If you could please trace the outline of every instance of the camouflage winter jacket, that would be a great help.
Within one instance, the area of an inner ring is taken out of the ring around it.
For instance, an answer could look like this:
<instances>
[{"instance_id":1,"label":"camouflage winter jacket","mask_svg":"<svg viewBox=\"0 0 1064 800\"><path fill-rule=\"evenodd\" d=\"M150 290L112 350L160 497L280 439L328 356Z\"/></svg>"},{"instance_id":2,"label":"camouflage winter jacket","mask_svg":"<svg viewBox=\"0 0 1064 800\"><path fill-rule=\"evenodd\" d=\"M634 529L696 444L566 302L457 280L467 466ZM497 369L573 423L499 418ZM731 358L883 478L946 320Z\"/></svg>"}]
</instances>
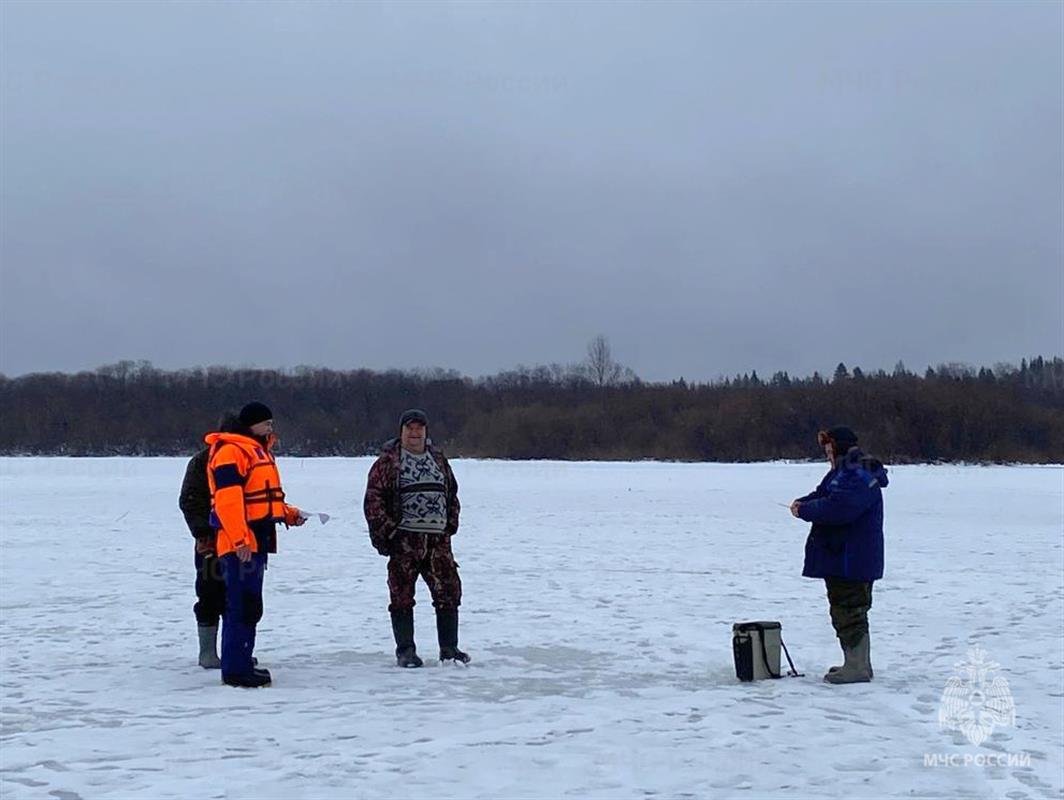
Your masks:
<instances>
[{"instance_id":1,"label":"camouflage winter jacket","mask_svg":"<svg viewBox=\"0 0 1064 800\"><path fill-rule=\"evenodd\" d=\"M364 500L364 512L368 525L371 544L382 555L390 555L393 537L401 521L402 509L399 488L400 454L401 450L399 439L393 439L383 445L379 457L370 469ZM439 466L444 476L447 512L446 535L453 535L458 531L460 507L457 482L447 459L443 453L428 443L426 447Z\"/></svg>"}]
</instances>

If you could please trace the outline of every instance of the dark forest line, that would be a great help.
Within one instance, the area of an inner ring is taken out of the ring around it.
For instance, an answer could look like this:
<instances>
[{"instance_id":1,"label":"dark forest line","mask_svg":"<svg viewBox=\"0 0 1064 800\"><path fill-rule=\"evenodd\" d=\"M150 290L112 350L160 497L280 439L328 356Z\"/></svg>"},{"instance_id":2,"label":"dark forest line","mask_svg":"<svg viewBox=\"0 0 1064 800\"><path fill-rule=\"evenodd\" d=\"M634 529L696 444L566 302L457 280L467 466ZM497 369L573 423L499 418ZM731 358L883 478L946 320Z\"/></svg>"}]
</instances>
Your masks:
<instances>
[{"instance_id":1,"label":"dark forest line","mask_svg":"<svg viewBox=\"0 0 1064 800\"><path fill-rule=\"evenodd\" d=\"M607 357L607 363L523 368L476 380L443 370L412 372L300 368L292 370L209 368L162 372L145 362L125 362L78 374L45 373L0 379L0 453L7 455L170 455L192 453L222 412L257 398L274 409L281 440L279 454L308 456L369 454L397 432L398 415L407 407L423 407L431 417L430 436L453 456L523 459L754 461L821 457L814 438L817 430L840 423L852 426L868 450L892 463L945 461L1064 463L1064 359L1036 357L1019 364L977 368L951 363L916 375L899 364L893 372L866 373L840 365L832 377L793 378L782 371L765 380L754 373L710 383L646 383Z\"/></svg>"}]
</instances>

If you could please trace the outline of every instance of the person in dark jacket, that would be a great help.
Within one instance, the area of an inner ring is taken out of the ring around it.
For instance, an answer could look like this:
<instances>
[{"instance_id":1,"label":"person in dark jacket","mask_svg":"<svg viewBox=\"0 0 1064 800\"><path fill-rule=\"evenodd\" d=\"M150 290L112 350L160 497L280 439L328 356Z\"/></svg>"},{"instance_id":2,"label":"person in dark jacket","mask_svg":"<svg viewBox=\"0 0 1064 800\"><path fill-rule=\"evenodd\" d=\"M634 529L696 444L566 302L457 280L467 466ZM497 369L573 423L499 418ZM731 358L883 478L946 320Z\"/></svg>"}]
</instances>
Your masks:
<instances>
[{"instance_id":1,"label":"person in dark jacket","mask_svg":"<svg viewBox=\"0 0 1064 800\"><path fill-rule=\"evenodd\" d=\"M420 667L424 664L415 649L414 626L415 585L419 574L428 586L435 606L440 662L469 663L470 657L458 648L458 615L462 586L451 547L451 537L458 531L460 510L457 481L443 452L433 446L427 437L428 418L423 411L412 409L401 414L400 437L386 442L369 473L364 500L364 510L373 547L388 559L389 609L396 646L396 661L400 667Z\"/></svg>"},{"instance_id":2,"label":"person in dark jacket","mask_svg":"<svg viewBox=\"0 0 1064 800\"><path fill-rule=\"evenodd\" d=\"M883 576L884 562L883 508L882 489L888 485L887 471L880 461L864 455L858 446L858 436L848 427L840 426L819 433L818 440L831 464L831 469L813 492L793 501L790 508L793 515L813 524L806 543L803 576L825 579L832 622L844 654L844 664L830 669L823 679L829 683L840 684L870 681L874 676L870 658L870 638L867 614L872 604L872 585Z\"/></svg>"},{"instance_id":3,"label":"person in dark jacket","mask_svg":"<svg viewBox=\"0 0 1064 800\"><path fill-rule=\"evenodd\" d=\"M195 541L194 562L196 571L195 588L197 600L193 608L197 623L199 646L198 664L205 669L218 669L222 666L217 651L219 621L225 609L225 583L216 554L215 544L216 532L210 523L211 497L207 473L207 467L210 449L205 446L188 461L179 497L179 507ZM236 419L225 416L219 424L219 430L229 430Z\"/></svg>"}]
</instances>

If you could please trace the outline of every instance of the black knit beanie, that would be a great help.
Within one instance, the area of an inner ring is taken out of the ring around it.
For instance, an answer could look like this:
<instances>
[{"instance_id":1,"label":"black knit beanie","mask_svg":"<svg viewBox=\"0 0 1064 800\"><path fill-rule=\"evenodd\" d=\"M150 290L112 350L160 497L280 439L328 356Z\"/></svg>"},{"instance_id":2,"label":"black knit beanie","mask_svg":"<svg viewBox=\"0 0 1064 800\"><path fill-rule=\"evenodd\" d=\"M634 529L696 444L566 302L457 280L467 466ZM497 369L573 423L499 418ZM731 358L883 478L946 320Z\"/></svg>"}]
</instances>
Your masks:
<instances>
[{"instance_id":1,"label":"black knit beanie","mask_svg":"<svg viewBox=\"0 0 1064 800\"><path fill-rule=\"evenodd\" d=\"M258 423L273 419L273 412L263 403L256 401L252 401L247 404L240 410L238 418L240 423L244 426L249 428Z\"/></svg>"}]
</instances>

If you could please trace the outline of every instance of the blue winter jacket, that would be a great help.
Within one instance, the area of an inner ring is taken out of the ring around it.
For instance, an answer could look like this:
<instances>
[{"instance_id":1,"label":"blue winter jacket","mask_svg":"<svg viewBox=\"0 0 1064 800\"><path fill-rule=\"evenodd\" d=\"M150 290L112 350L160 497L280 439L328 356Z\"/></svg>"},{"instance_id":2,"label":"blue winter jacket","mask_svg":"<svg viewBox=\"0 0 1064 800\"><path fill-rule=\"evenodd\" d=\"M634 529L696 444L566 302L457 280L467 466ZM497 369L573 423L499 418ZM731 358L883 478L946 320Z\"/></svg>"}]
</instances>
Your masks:
<instances>
[{"instance_id":1,"label":"blue winter jacket","mask_svg":"<svg viewBox=\"0 0 1064 800\"><path fill-rule=\"evenodd\" d=\"M888 486L887 471L879 461L865 456L854 446L828 473L813 493L799 499L798 517L813 524L806 543L803 576L815 578L831 577L859 581L873 581L882 577L884 564L883 505L881 488Z\"/></svg>"}]
</instances>

